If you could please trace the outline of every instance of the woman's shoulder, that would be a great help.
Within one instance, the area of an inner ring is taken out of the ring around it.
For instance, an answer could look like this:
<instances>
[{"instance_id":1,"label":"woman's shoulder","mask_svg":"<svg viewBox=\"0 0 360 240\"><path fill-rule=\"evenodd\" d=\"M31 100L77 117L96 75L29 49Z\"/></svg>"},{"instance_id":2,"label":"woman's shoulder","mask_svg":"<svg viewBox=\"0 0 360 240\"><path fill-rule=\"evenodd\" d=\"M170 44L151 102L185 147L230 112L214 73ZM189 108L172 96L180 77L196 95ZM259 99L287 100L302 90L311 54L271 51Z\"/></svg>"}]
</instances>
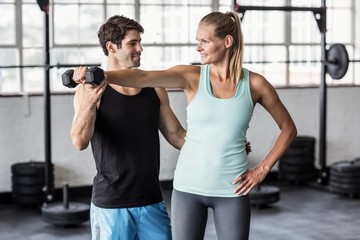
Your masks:
<instances>
[{"instance_id":1,"label":"woman's shoulder","mask_svg":"<svg viewBox=\"0 0 360 240\"><path fill-rule=\"evenodd\" d=\"M257 81L265 80L265 77L262 75L256 72L249 70L248 69L249 73L250 79Z\"/></svg>"},{"instance_id":2,"label":"woman's shoulder","mask_svg":"<svg viewBox=\"0 0 360 240\"><path fill-rule=\"evenodd\" d=\"M268 84L268 82L264 76L256 72L250 71L249 69L249 79L251 84L259 85Z\"/></svg>"},{"instance_id":3,"label":"woman's shoulder","mask_svg":"<svg viewBox=\"0 0 360 240\"><path fill-rule=\"evenodd\" d=\"M258 73L250 71L249 72L250 86L252 90L252 92L261 93L265 92L274 88L270 82L262 75Z\"/></svg>"}]
</instances>

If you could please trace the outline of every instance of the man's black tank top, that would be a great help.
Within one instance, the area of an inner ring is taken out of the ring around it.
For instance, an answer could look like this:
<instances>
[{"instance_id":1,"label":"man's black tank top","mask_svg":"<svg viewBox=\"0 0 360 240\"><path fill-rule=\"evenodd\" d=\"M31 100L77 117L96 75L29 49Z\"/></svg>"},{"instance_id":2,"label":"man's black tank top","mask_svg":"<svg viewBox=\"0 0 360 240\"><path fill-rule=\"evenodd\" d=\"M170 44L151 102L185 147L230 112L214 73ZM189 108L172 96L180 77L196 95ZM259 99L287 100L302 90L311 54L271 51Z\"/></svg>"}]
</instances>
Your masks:
<instances>
[{"instance_id":1,"label":"man's black tank top","mask_svg":"<svg viewBox=\"0 0 360 240\"><path fill-rule=\"evenodd\" d=\"M93 182L92 201L94 205L104 208L112 208L135 207L148 205L162 201L159 179L160 152L159 135L158 131L159 125L159 117L160 101L154 88L143 88L140 93L132 96L124 95L116 91L112 87L107 86L102 96L99 108L97 112L94 134L91 141L92 149L96 164L97 172Z\"/></svg>"}]
</instances>

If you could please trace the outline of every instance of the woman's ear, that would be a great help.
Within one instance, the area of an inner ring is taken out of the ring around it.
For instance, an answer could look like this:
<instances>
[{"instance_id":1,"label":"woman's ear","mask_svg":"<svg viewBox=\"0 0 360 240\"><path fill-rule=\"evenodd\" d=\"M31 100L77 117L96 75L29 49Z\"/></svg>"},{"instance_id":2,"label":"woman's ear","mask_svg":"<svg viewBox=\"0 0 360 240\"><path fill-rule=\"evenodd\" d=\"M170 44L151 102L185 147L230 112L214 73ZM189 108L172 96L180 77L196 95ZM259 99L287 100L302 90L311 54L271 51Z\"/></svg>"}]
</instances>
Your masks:
<instances>
[{"instance_id":1,"label":"woman's ear","mask_svg":"<svg viewBox=\"0 0 360 240\"><path fill-rule=\"evenodd\" d=\"M225 38L225 44L226 48L230 48L233 44L234 39L233 38L231 35L227 35Z\"/></svg>"}]
</instances>

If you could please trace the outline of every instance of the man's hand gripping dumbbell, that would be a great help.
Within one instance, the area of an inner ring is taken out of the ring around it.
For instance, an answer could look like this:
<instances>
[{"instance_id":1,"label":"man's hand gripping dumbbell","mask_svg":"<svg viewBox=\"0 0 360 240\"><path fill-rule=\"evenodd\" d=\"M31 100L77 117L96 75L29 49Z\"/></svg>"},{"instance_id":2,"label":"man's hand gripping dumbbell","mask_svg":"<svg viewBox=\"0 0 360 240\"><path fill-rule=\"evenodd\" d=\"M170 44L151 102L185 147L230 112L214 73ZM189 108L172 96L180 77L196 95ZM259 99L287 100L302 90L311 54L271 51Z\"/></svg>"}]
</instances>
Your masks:
<instances>
[{"instance_id":1,"label":"man's hand gripping dumbbell","mask_svg":"<svg viewBox=\"0 0 360 240\"><path fill-rule=\"evenodd\" d=\"M63 85L69 88L75 88L79 83L83 84L85 83L89 83L95 85L99 85L104 79L104 71L100 68L96 66L94 66L89 68L83 67L81 67L75 70L71 69L67 70L66 72L62 74L62 81ZM85 73L84 75L84 71L85 69Z\"/></svg>"}]
</instances>

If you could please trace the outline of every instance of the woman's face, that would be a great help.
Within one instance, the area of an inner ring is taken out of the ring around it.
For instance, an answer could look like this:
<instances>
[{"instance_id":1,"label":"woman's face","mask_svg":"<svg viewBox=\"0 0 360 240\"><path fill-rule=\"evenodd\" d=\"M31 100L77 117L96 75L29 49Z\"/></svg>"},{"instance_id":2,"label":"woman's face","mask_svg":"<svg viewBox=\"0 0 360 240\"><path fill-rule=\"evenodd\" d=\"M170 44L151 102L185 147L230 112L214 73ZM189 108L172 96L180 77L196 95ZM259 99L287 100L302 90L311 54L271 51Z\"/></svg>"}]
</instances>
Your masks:
<instances>
[{"instance_id":1,"label":"woman's face","mask_svg":"<svg viewBox=\"0 0 360 240\"><path fill-rule=\"evenodd\" d=\"M225 43L225 39L222 39L215 36L215 30L214 32L215 27L213 25L209 25L203 24L200 23L197 30L196 37L198 44L196 49L199 53L201 58L200 62L201 64L205 64L216 63L225 60L225 54L227 50Z\"/></svg>"}]
</instances>

